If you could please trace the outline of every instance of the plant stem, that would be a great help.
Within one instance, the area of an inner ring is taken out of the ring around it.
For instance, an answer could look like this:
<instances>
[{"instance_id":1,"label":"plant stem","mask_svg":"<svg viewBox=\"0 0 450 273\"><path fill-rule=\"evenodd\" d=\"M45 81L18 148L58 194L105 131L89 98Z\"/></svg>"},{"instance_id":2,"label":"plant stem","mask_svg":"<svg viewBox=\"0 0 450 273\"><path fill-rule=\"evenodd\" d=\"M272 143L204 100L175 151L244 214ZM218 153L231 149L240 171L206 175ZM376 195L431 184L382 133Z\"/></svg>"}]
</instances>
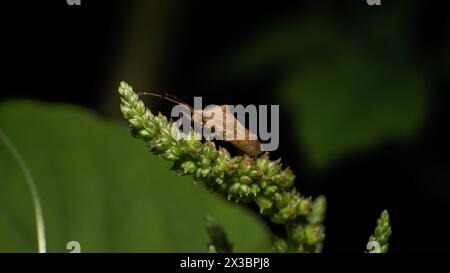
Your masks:
<instances>
[{"instance_id":1,"label":"plant stem","mask_svg":"<svg viewBox=\"0 0 450 273\"><path fill-rule=\"evenodd\" d=\"M39 195L33 178L30 171L25 162L21 156L19 152L6 135L1 129L0 132L0 140L4 143L6 147L12 155L21 169L24 175L31 193L33 203L35 211L38 245L38 249L39 253L46 253L46 245L45 230L43 213Z\"/></svg>"}]
</instances>

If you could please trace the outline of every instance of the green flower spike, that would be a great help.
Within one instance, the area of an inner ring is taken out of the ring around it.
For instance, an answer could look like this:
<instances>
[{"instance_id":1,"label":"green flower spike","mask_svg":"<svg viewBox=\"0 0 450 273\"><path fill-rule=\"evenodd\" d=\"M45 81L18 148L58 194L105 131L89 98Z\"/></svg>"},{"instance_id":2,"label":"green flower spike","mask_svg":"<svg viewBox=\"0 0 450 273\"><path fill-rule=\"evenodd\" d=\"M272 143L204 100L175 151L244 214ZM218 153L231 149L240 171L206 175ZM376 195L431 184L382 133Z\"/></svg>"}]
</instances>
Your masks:
<instances>
[{"instance_id":1,"label":"green flower spike","mask_svg":"<svg viewBox=\"0 0 450 273\"><path fill-rule=\"evenodd\" d=\"M368 249L370 246L370 253L387 253L389 244L388 242L391 235L392 231L389 221L389 215L387 210L384 210L381 214L380 218L377 221L377 225L375 229L375 233L369 238Z\"/></svg>"},{"instance_id":2,"label":"green flower spike","mask_svg":"<svg viewBox=\"0 0 450 273\"><path fill-rule=\"evenodd\" d=\"M204 183L207 188L222 194L230 200L238 202L255 202L259 208L260 212L270 218L272 222L285 225L287 232L287 248L278 246L275 248L281 251L314 252L320 252L324 236L323 217L325 209L325 199L321 197L314 201L310 198L302 196L293 186L295 176L289 168L283 169L279 161L271 161L267 153L256 158L252 158L248 155L231 157L227 150L223 148L216 148L215 143L210 141L202 142L194 138L194 133L191 129L191 138L179 140L175 140L172 133L180 133L176 127L161 114L154 115L145 106L138 96L126 82L120 82L119 91L121 99L121 110L124 117L129 123L132 135L143 140L153 153L163 158L174 162L172 169L181 175L192 175L195 181Z\"/></svg>"}]
</instances>

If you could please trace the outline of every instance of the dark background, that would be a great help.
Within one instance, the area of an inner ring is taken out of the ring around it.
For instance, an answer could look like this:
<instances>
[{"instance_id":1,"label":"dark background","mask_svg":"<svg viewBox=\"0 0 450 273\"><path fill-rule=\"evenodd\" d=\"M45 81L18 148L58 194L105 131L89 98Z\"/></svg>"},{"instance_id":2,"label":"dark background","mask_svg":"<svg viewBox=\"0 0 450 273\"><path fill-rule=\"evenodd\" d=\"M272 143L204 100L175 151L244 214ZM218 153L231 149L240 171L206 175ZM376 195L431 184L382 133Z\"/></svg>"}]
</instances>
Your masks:
<instances>
[{"instance_id":1,"label":"dark background","mask_svg":"<svg viewBox=\"0 0 450 273\"><path fill-rule=\"evenodd\" d=\"M1 5L2 17L1 21L2 45L1 63L3 67L0 100L24 98L50 102L61 102L88 107L108 118L120 120L117 104L116 88L119 80L126 79L134 86L154 90L166 90L189 102L193 95L202 95L206 103L251 104L274 104L274 87L281 73L276 67L258 77L243 78L233 81L226 81L209 73L209 62L244 40L251 31L295 12L299 16L313 9L326 15L339 26L356 25L361 16L357 13L373 8L381 12L390 6L385 0L381 7L369 7L362 1L259 1L166 1L148 1L148 22L160 22L149 25L143 24L137 35L150 33L148 37L129 41L128 34L134 23L137 1L83 1L81 6L68 6L65 1L18 1ZM393 231L390 247L392 252L447 251L449 225L447 221L450 209L450 174L448 162L448 107L447 94L449 86L447 55L450 48L448 43L449 29L448 13L444 7L432 1L404 1L400 5L414 14L409 22L408 42L417 61L429 71L429 112L423 129L412 145L400 145L397 141L389 142L341 160L322 172L315 172L303 154L298 154L297 143L293 138L287 137L295 123L281 107L281 148L272 155L276 158L282 156L284 164L290 166L297 175L297 188L305 195L325 194L329 200L326 220L327 236L324 251L329 252L361 252L381 210L387 208L391 215ZM138 44L127 51L139 55L149 44L155 54L142 54L142 60L135 60L142 66L129 68L126 51L128 41ZM163 103L158 108L167 113L171 106ZM155 36L159 40L152 45Z\"/></svg>"}]
</instances>

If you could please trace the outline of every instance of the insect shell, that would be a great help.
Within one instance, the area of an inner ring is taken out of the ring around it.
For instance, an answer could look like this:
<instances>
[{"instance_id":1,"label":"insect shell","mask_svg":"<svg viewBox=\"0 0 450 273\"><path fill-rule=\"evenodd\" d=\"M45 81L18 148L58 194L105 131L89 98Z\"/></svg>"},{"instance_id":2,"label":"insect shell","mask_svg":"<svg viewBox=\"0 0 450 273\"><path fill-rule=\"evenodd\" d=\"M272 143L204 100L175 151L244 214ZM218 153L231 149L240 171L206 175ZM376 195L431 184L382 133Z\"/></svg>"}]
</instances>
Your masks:
<instances>
[{"instance_id":1,"label":"insect shell","mask_svg":"<svg viewBox=\"0 0 450 273\"><path fill-rule=\"evenodd\" d=\"M206 110L194 110L193 115L193 120L202 124L204 128L211 129L213 127L216 132L223 132L223 140L230 143L249 156L255 157L262 153L259 140L256 135L243 126L233 115L230 110L229 105L223 105L221 106L214 106ZM215 115L222 115L223 118L219 119L215 119ZM217 120L222 121L224 122L217 122Z\"/></svg>"}]
</instances>

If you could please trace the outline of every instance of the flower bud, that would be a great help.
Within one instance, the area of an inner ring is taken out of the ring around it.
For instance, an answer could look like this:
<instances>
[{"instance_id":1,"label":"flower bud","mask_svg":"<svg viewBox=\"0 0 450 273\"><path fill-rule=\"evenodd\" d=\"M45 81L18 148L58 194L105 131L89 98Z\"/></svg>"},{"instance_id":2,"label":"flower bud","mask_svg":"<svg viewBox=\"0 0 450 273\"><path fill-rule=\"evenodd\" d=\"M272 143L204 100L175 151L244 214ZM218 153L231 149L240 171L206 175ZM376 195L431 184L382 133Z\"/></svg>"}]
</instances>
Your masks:
<instances>
[{"instance_id":1,"label":"flower bud","mask_svg":"<svg viewBox=\"0 0 450 273\"><path fill-rule=\"evenodd\" d=\"M257 204L260 210L260 213L262 213L266 210L272 207L273 206L273 202L270 199L262 197L258 197L256 201Z\"/></svg>"}]
</instances>

